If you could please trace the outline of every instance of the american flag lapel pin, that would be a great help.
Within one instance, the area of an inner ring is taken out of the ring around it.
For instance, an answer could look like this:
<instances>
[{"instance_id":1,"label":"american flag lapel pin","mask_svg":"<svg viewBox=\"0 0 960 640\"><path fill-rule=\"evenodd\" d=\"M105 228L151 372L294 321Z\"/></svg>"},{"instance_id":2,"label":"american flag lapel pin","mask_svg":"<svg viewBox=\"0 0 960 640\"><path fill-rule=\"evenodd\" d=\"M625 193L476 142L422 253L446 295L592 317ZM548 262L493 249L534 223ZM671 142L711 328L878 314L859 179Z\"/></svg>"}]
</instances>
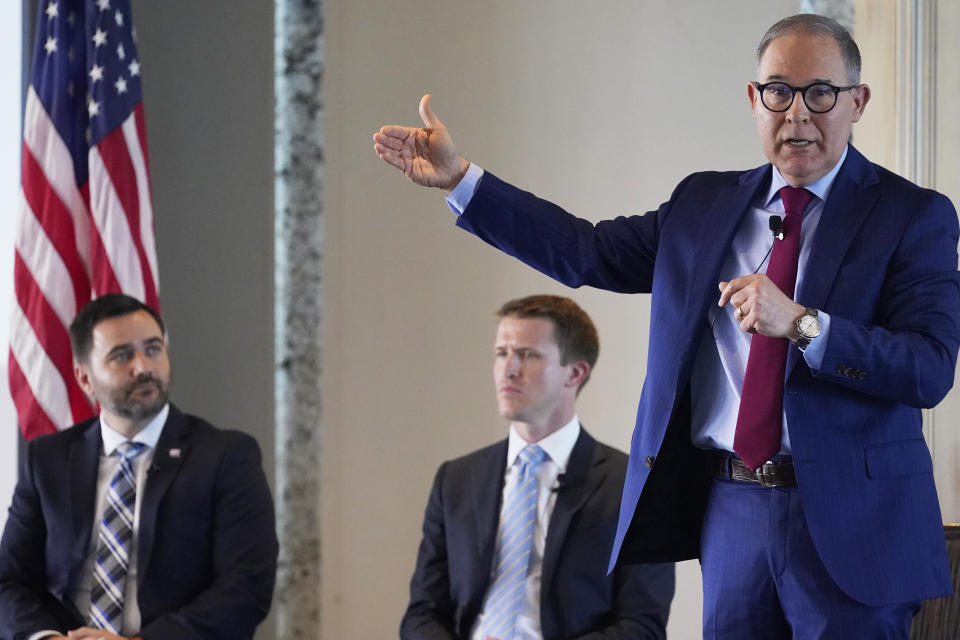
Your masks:
<instances>
[{"instance_id":1,"label":"american flag lapel pin","mask_svg":"<svg viewBox=\"0 0 960 640\"><path fill-rule=\"evenodd\" d=\"M169 457L173 459L177 459L181 458L182 452L180 448L171 448L168 452Z\"/></svg>"}]
</instances>

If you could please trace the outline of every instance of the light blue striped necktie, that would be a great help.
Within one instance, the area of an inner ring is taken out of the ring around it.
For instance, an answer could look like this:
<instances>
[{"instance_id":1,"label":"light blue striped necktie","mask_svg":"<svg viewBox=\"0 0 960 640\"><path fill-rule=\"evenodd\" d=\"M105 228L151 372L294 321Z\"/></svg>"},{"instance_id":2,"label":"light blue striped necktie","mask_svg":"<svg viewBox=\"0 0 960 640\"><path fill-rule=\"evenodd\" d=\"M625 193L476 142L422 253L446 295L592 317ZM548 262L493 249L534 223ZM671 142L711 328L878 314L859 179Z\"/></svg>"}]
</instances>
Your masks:
<instances>
[{"instance_id":1,"label":"light blue striped necktie","mask_svg":"<svg viewBox=\"0 0 960 640\"><path fill-rule=\"evenodd\" d=\"M130 542L132 538L136 496L136 479L130 462L148 447L144 443L124 442L116 450L121 459L118 469L111 481L106 494L106 504L100 523L94 569L95 582L91 591L90 625L95 628L107 630L117 634L121 633L125 587L128 568Z\"/></svg>"},{"instance_id":2,"label":"light blue striped necktie","mask_svg":"<svg viewBox=\"0 0 960 640\"><path fill-rule=\"evenodd\" d=\"M525 585L533 542L537 510L538 487L537 470L546 457L545 453L538 445L527 445L518 455L519 468L517 481L511 493L507 496L499 527L499 550L496 567L484 614L484 636L505 640L514 639L516 620L522 609L526 592Z\"/></svg>"}]
</instances>

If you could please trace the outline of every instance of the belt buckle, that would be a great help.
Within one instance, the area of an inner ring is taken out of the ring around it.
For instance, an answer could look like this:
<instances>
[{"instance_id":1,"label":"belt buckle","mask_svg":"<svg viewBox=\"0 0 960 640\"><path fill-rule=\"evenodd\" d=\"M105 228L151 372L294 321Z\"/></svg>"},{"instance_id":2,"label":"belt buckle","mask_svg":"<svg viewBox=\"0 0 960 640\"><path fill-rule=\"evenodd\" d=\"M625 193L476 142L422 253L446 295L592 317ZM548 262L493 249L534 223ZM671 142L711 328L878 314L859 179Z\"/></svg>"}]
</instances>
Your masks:
<instances>
[{"instance_id":1,"label":"belt buckle","mask_svg":"<svg viewBox=\"0 0 960 640\"><path fill-rule=\"evenodd\" d=\"M755 474L758 482L765 487L774 487L778 485L778 479L774 471L774 467L772 463L765 463L756 469Z\"/></svg>"}]
</instances>

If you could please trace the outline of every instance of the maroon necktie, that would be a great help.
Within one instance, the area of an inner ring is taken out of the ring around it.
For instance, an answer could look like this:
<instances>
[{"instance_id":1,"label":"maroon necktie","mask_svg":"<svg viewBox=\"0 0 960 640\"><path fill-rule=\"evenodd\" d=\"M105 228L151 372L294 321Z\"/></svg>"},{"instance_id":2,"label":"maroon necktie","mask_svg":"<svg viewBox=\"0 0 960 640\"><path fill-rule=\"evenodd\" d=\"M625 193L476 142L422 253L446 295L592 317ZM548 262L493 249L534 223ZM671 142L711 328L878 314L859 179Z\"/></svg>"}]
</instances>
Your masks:
<instances>
[{"instance_id":1,"label":"maroon necktie","mask_svg":"<svg viewBox=\"0 0 960 640\"><path fill-rule=\"evenodd\" d=\"M757 333L752 336L742 391L733 447L737 455L752 469L756 469L774 456L780 449L782 426L783 392L788 343L787 338L771 338ZM785 211L782 227L783 240L775 240L766 274L788 298L793 299L797 273L802 215L813 194L805 189L787 186L779 190Z\"/></svg>"}]
</instances>

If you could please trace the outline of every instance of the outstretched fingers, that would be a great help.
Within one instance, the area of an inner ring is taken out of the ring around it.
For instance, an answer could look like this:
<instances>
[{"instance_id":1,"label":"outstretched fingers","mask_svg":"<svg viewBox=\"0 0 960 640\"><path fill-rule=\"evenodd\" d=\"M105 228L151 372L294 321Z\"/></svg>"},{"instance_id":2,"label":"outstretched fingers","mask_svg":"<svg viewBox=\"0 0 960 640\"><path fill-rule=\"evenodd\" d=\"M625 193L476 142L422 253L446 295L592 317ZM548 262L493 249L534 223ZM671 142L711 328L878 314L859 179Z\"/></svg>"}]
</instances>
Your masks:
<instances>
[{"instance_id":1,"label":"outstretched fingers","mask_svg":"<svg viewBox=\"0 0 960 640\"><path fill-rule=\"evenodd\" d=\"M405 163L403 159L399 154L389 151L385 151L377 150L378 156L386 163L405 173Z\"/></svg>"},{"instance_id":2,"label":"outstretched fingers","mask_svg":"<svg viewBox=\"0 0 960 640\"><path fill-rule=\"evenodd\" d=\"M414 143L416 129L392 125L383 126L380 131L373 134L374 150L383 161L400 170L405 171L404 156L410 157Z\"/></svg>"},{"instance_id":3,"label":"outstretched fingers","mask_svg":"<svg viewBox=\"0 0 960 640\"><path fill-rule=\"evenodd\" d=\"M385 125L377 132L373 134L374 141L396 150L400 148L418 131L414 128L397 125Z\"/></svg>"}]
</instances>

